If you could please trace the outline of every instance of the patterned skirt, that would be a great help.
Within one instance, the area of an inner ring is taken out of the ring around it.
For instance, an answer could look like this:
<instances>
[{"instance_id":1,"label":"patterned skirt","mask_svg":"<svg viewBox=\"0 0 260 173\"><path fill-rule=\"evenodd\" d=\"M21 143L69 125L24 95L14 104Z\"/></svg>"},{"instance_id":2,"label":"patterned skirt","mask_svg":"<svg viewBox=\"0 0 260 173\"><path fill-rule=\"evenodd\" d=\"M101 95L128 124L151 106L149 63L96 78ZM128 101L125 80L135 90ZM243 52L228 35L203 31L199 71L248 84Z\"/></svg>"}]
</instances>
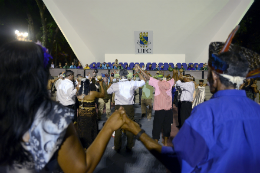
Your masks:
<instances>
[{"instance_id":1,"label":"patterned skirt","mask_svg":"<svg viewBox=\"0 0 260 173\"><path fill-rule=\"evenodd\" d=\"M79 106L78 117L78 124L77 122L78 128L78 134L81 142L84 148L88 148L92 143L96 137L98 133L97 115L95 107L94 108L92 104L91 107L85 107L85 105L83 106ZM95 104L94 101L93 103Z\"/></svg>"}]
</instances>

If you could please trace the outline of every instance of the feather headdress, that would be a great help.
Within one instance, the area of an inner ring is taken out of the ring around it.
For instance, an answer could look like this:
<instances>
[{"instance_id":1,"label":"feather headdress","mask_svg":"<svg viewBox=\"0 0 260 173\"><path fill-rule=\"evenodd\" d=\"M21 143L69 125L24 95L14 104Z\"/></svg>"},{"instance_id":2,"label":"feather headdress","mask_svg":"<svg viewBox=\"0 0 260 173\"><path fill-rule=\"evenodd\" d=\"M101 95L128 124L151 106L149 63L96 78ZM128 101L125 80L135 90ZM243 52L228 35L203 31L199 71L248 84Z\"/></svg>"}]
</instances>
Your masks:
<instances>
[{"instance_id":1,"label":"feather headdress","mask_svg":"<svg viewBox=\"0 0 260 173\"><path fill-rule=\"evenodd\" d=\"M235 35L239 28L239 26L237 26L230 34L225 43L223 42L212 42L209 47L209 65L212 69L220 74L226 74L233 69L238 69L240 67L233 65L229 64L221 59L219 57L220 54L226 52L235 50L239 55L246 57L247 60L249 64L249 73L245 76L248 78L260 77L260 58L259 54L255 53L255 52L243 47L236 46L231 43Z\"/></svg>"}]
</instances>

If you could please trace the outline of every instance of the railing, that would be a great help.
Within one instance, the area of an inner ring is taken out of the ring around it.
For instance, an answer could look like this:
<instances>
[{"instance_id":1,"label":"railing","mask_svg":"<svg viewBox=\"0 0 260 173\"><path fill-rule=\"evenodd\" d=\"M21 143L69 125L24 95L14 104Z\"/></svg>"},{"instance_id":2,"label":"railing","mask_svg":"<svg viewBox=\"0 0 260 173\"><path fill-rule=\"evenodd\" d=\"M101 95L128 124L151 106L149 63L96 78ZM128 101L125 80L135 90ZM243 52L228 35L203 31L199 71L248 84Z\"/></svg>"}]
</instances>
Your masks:
<instances>
[{"instance_id":1,"label":"railing","mask_svg":"<svg viewBox=\"0 0 260 173\"><path fill-rule=\"evenodd\" d=\"M206 79L207 77L208 71L192 70L187 70L183 72L185 73L183 74L189 74L197 79ZM82 75L80 76L85 76L89 74L89 72L92 77L93 69L86 69L88 70L80 69L68 69L72 71L73 71L75 76L78 74ZM67 69L59 68L50 68L50 72L51 76L58 76L59 74L60 73L66 70ZM114 72L114 70L113 69L109 70L103 69L98 69L98 76L102 76L100 75L103 74L101 73L110 75L110 72ZM173 73L167 70L165 71L163 71L165 76L167 76L169 73L172 76ZM152 76L156 75L156 72L158 71L148 71ZM133 75L134 74L134 70L129 70L127 71L132 71Z\"/></svg>"}]
</instances>

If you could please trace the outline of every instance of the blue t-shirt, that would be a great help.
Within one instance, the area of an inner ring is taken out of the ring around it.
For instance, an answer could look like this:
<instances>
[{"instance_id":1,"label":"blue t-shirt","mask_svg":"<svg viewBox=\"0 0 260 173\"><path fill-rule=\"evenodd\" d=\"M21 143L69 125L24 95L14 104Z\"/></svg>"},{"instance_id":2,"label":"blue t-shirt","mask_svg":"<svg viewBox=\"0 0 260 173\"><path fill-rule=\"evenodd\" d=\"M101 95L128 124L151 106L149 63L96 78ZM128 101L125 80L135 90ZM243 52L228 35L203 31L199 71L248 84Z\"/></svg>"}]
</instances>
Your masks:
<instances>
[{"instance_id":1,"label":"blue t-shirt","mask_svg":"<svg viewBox=\"0 0 260 173\"><path fill-rule=\"evenodd\" d=\"M245 91L241 90L222 90L214 94L210 100L199 105L193 109L190 117L185 122L173 141L174 148L170 147L162 147L161 152L166 166L173 172L180 168L182 172L203 172L207 173L211 172L222 173L234 173L259 172L260 168L260 139L259 135L260 131L260 107L257 103L246 97Z\"/></svg>"}]
</instances>

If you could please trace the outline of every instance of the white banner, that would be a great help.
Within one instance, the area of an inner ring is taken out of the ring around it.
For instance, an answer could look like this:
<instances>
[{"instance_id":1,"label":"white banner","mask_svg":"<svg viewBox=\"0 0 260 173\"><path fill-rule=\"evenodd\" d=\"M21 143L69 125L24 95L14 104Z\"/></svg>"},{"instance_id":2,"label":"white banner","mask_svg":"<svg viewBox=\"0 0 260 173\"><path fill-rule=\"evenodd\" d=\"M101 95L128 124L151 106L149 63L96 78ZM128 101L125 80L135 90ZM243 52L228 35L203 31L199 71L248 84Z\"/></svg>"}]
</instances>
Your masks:
<instances>
[{"instance_id":1,"label":"white banner","mask_svg":"<svg viewBox=\"0 0 260 173\"><path fill-rule=\"evenodd\" d=\"M135 48L135 53L138 54L153 54L153 31L136 31L134 32Z\"/></svg>"}]
</instances>

